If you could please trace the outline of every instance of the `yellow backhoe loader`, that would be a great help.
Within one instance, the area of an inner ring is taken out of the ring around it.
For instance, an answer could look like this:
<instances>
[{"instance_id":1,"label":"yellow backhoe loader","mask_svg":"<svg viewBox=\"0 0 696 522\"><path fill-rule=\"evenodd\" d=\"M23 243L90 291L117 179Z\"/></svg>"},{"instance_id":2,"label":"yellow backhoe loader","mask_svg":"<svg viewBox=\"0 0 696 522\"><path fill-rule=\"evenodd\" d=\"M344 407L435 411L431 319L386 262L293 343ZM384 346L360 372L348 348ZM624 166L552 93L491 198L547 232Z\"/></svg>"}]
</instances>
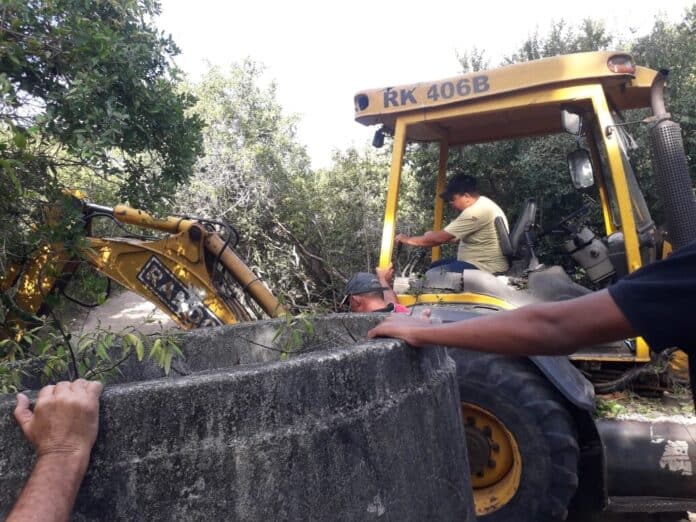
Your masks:
<instances>
[{"instance_id":1,"label":"yellow backhoe loader","mask_svg":"<svg viewBox=\"0 0 696 522\"><path fill-rule=\"evenodd\" d=\"M433 230L442 229L444 204L438 196L445 187L449 150L476 144L565 133L575 136L567 158L572 183L578 190L595 191L604 218L604 230L596 231L576 222L585 209L579 209L554 227L566 230L565 250L596 287L604 286L696 239L696 208L680 130L665 109L663 93L667 73L636 66L631 55L619 52L592 52L541 59L442 80L362 91L354 96L355 120L366 125L379 125L373 143L380 146L385 134L393 136L393 151L384 218L380 263L384 267L391 263L398 220L399 188L407 143L437 143L440 151ZM678 513L696 509L696 481L692 473L696 462L696 419L656 422L605 421L594 418L594 389L586 375L597 377L596 387L603 389L634 374L653 359L650 348L642 338L585 348L572 357L536 357L516 359L452 349L450 353L457 365L477 513L482 520L506 522L564 520L569 509ZM560 267L543 267L535 254L536 199L532 196L520 202L519 218L509 231L499 226L500 246L512 266L507 273L494 275L478 269L446 274L439 268L397 276L394 286L400 303L417 309L426 305L443 321L458 320L541 301L558 301L591 292L571 279ZM659 231L651 216L629 160L630 127L623 114L630 109L651 109L652 114L639 123L649 128L653 174L667 217L666 236ZM440 259L440 247L431 248L431 261ZM608 383L607 372L615 376Z\"/></svg>"}]
</instances>

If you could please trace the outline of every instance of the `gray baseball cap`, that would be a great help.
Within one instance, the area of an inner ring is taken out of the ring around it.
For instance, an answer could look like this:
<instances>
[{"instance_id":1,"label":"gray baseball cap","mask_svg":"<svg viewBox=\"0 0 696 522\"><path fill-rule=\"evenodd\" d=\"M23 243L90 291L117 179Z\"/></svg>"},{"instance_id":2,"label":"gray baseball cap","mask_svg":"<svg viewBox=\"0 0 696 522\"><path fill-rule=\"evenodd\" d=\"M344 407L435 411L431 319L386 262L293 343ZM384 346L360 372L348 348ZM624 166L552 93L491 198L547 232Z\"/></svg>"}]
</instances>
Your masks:
<instances>
[{"instance_id":1,"label":"gray baseball cap","mask_svg":"<svg viewBox=\"0 0 696 522\"><path fill-rule=\"evenodd\" d=\"M365 272L358 272L349 280L346 286L346 295L343 301L344 303L350 295L354 295L372 292L382 291L388 289L382 285L374 274Z\"/></svg>"}]
</instances>

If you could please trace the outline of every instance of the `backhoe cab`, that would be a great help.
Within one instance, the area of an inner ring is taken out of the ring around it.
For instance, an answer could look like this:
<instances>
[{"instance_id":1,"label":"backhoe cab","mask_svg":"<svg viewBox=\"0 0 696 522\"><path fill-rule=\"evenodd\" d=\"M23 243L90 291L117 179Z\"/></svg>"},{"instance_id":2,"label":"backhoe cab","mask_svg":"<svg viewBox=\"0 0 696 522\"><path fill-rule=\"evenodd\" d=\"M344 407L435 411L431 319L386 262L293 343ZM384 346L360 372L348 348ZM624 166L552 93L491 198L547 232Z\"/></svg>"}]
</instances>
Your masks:
<instances>
[{"instance_id":1,"label":"backhoe cab","mask_svg":"<svg viewBox=\"0 0 696 522\"><path fill-rule=\"evenodd\" d=\"M362 91L355 96L355 120L365 125L380 125L374 138L377 146L385 134L394 137L379 264L387 267L393 255L401 176L407 142L438 143L440 152L434 206L433 230L443 229L443 201L438 197L445 185L449 150L474 144L563 133L575 135L577 146L567 154L569 181L577 189L597 190L605 228L596 232L578 222L586 208L578 209L553 227L566 233L565 250L596 286L604 286L696 239L696 209L679 127L665 111L663 96L665 74L637 65L626 53L592 52L536 60L433 82ZM538 357L522 360L451 350L457 366L477 514L487 521L564 519L571 501L585 509L602 509L677 512L696 506L696 484L690 473L677 476L659 459L670 451L663 442L671 437L685 440L687 462L696 451L689 426L667 423L660 429L668 435L658 443L650 438L652 427L617 436L616 425L593 420L594 398L592 385L566 358ZM451 274L436 268L417 275L403 274L394 281L399 303L417 308L427 304L443 321L456 320L535 302L568 299L591 291L573 282L560 267L543 267L535 254L534 230L538 202L531 195L519 204L522 210L508 233L504 226L497 226L502 251L509 258L511 269L502 277L474 269ZM654 178L666 212L666 240L651 217L627 154L632 141L624 126L624 110L652 108L652 116L642 122L649 126ZM589 372L610 364L627 370L652 359L649 347L640 337L605 346L587 347L574 355L574 364ZM631 445L633 458L617 459L617 444ZM627 483L628 476L648 477L649 484ZM440 246L431 249L431 261L441 258ZM660 501L650 507L647 496Z\"/></svg>"}]
</instances>

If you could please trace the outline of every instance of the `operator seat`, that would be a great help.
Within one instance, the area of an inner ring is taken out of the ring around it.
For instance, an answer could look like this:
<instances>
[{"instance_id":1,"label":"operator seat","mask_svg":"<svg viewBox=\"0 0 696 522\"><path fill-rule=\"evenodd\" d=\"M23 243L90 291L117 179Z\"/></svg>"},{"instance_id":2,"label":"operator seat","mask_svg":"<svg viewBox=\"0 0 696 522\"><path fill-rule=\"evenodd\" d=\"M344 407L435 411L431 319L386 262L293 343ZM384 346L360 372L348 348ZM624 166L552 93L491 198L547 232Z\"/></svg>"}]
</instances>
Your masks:
<instances>
[{"instance_id":1,"label":"operator seat","mask_svg":"<svg viewBox=\"0 0 696 522\"><path fill-rule=\"evenodd\" d=\"M520 214L509 234L506 228L504 219L498 216L494 222L497 231L502 252L507 258L510 264L510 268L505 275L518 277L528 270L533 270L541 266L534 252L531 230L535 222L538 206L535 198L527 198Z\"/></svg>"},{"instance_id":2,"label":"operator seat","mask_svg":"<svg viewBox=\"0 0 696 522\"><path fill-rule=\"evenodd\" d=\"M517 291L498 279L495 275L502 275L518 277L523 274L526 270L538 268L540 265L533 251L533 242L530 230L536 221L537 205L535 198L529 198L525 201L522 211L509 235L503 217L496 218L494 222L503 254L507 257L510 263L510 269L503 274L492 274L482 270L465 270L461 272L448 272L439 267L432 268L426 271L423 283L423 289L438 291L467 292L483 294L500 298L519 305L528 303L530 297L524 292Z\"/></svg>"}]
</instances>

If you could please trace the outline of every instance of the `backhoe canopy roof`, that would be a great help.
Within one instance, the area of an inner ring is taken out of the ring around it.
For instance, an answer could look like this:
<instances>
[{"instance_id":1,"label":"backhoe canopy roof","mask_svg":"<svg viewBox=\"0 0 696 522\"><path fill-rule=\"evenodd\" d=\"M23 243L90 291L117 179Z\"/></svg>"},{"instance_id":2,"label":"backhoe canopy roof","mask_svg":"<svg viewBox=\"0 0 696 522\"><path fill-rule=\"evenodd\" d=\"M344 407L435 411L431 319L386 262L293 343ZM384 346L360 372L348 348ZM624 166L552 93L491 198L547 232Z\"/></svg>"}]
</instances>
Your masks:
<instances>
[{"instance_id":1,"label":"backhoe canopy roof","mask_svg":"<svg viewBox=\"0 0 696 522\"><path fill-rule=\"evenodd\" d=\"M549 104L547 96L542 104L535 102L534 94L576 85L600 84L603 88L610 106L619 111L650 106L650 88L657 71L634 65L632 57L626 53L602 51L558 56L511 65L485 71L478 71L442 80L360 91L355 97L355 120L365 125L382 124L388 133L394 129L397 118L408 117L407 141L439 141L444 139L451 145L458 145L561 132L560 109L569 102L563 99ZM525 93L516 107L501 101ZM589 107L589 100L577 100L577 108ZM447 110L467 107L466 111Z\"/></svg>"}]
</instances>

